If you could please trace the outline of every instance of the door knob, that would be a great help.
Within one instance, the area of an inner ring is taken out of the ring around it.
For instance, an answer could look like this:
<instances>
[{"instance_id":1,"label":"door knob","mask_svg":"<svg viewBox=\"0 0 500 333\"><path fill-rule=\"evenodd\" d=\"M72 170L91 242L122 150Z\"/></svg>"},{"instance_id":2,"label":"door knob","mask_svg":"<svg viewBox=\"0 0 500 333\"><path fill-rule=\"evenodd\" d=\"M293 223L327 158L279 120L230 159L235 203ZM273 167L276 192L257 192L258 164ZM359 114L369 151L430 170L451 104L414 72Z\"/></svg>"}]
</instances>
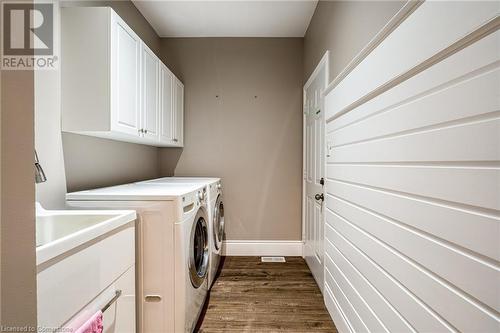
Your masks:
<instances>
[{"instance_id":1,"label":"door knob","mask_svg":"<svg viewBox=\"0 0 500 333\"><path fill-rule=\"evenodd\" d=\"M321 194L317 194L315 195L315 199L319 201L319 200L324 201L324 196L322 192Z\"/></svg>"}]
</instances>

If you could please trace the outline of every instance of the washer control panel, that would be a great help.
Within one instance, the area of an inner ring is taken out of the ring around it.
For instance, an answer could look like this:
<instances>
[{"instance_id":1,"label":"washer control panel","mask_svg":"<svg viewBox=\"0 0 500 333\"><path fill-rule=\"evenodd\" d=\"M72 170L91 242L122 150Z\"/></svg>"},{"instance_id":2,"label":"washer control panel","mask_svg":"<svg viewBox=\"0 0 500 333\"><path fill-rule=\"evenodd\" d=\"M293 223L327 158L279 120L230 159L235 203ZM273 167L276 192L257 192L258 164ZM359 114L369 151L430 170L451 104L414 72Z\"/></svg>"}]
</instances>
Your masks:
<instances>
[{"instance_id":1,"label":"washer control panel","mask_svg":"<svg viewBox=\"0 0 500 333\"><path fill-rule=\"evenodd\" d=\"M204 202L206 200L207 196L207 191L206 187L203 187L203 189L198 191L197 197L198 195L198 201L200 202Z\"/></svg>"},{"instance_id":2,"label":"washer control panel","mask_svg":"<svg viewBox=\"0 0 500 333\"><path fill-rule=\"evenodd\" d=\"M210 200L211 201L216 199L218 195L222 193L222 183L219 179L218 181L211 183L210 183L209 187L208 200Z\"/></svg>"}]
</instances>

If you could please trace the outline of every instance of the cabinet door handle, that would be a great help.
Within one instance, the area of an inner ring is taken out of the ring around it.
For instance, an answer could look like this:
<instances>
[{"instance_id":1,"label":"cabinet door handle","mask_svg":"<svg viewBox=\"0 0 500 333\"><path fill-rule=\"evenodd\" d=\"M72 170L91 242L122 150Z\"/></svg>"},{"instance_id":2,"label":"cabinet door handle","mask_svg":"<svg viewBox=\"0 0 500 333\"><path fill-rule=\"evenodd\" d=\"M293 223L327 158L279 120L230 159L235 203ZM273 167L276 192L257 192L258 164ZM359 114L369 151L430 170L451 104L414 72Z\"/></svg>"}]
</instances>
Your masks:
<instances>
[{"instance_id":1,"label":"cabinet door handle","mask_svg":"<svg viewBox=\"0 0 500 333\"><path fill-rule=\"evenodd\" d=\"M145 297L145 301L148 302L159 302L163 299L162 298L160 295L146 295Z\"/></svg>"},{"instance_id":2,"label":"cabinet door handle","mask_svg":"<svg viewBox=\"0 0 500 333\"><path fill-rule=\"evenodd\" d=\"M144 128L143 133L147 134L149 132L145 129Z\"/></svg>"},{"instance_id":3,"label":"cabinet door handle","mask_svg":"<svg viewBox=\"0 0 500 333\"><path fill-rule=\"evenodd\" d=\"M178 142L178 139L174 138L173 140L174 142Z\"/></svg>"}]
</instances>

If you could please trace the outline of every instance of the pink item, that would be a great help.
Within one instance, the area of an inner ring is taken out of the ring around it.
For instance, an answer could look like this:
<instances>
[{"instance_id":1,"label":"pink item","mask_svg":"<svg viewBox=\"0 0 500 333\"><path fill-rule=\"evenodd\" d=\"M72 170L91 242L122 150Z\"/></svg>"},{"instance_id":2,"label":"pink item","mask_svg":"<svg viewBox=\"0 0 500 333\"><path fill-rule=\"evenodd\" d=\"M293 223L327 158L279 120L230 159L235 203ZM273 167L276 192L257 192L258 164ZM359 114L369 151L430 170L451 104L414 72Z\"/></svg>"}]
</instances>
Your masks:
<instances>
[{"instance_id":1,"label":"pink item","mask_svg":"<svg viewBox=\"0 0 500 333\"><path fill-rule=\"evenodd\" d=\"M84 323L81 327L74 331L74 333L102 333L103 331L103 315L101 311L100 310L97 312Z\"/></svg>"}]
</instances>

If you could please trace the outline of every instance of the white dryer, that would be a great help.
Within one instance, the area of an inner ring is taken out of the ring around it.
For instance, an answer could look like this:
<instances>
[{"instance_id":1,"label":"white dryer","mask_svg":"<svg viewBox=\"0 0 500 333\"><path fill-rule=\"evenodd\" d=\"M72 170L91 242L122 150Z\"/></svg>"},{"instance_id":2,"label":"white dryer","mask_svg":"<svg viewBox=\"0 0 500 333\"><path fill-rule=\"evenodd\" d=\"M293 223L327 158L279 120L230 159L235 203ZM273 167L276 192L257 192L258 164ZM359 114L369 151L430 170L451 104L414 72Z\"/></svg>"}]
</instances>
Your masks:
<instances>
[{"instance_id":1,"label":"white dryer","mask_svg":"<svg viewBox=\"0 0 500 333\"><path fill-rule=\"evenodd\" d=\"M184 332L193 332L207 296L210 253L208 223L209 219L206 199L207 189L205 185L197 184L179 184L166 187L162 187L145 184L129 184L66 194L68 206L83 208L124 208L137 210L138 221L138 242L137 246L138 282L137 299L139 300L138 317L139 331L145 333Z\"/></svg>"},{"instance_id":2,"label":"white dryer","mask_svg":"<svg viewBox=\"0 0 500 333\"><path fill-rule=\"evenodd\" d=\"M168 186L183 184L196 184L203 185L208 187L208 198L209 230L210 240L209 238L210 250L210 265L208 279L208 285L210 289L216 277L216 276L220 263L220 258L222 254L222 248L225 229L224 220L224 207L222 189L222 184L220 178L190 177L165 177L156 179L139 182L138 184L152 184Z\"/></svg>"}]
</instances>

